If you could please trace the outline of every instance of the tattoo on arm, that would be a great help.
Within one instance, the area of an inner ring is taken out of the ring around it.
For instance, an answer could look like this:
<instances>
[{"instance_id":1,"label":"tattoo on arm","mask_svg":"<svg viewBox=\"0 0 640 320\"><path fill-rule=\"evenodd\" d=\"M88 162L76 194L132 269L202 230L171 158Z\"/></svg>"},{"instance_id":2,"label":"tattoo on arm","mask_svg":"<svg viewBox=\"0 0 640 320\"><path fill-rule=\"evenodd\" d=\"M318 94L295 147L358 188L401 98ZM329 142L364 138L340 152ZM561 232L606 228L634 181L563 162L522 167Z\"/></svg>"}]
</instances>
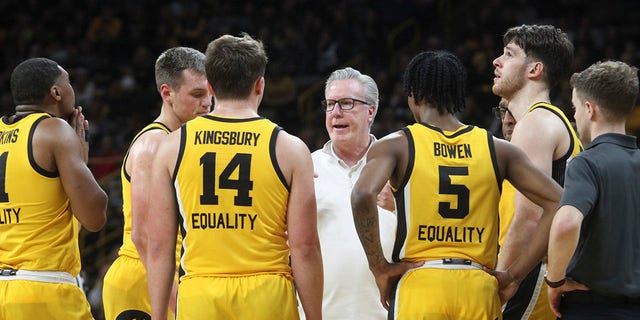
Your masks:
<instances>
[{"instance_id":1,"label":"tattoo on arm","mask_svg":"<svg viewBox=\"0 0 640 320\"><path fill-rule=\"evenodd\" d=\"M374 268L380 265L385 259L381 248L379 236L379 232L378 219L377 215L370 216L366 210L360 212L355 222L357 231L361 242L367 256L370 268Z\"/></svg>"}]
</instances>

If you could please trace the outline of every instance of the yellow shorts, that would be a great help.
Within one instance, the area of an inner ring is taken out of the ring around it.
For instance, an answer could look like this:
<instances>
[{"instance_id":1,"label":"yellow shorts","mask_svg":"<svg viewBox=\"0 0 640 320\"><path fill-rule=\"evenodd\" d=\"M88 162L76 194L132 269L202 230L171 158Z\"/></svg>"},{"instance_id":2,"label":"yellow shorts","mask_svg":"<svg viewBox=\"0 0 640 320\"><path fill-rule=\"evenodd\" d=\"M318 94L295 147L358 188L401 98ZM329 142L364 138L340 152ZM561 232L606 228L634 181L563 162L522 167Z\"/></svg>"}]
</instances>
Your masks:
<instances>
[{"instance_id":1,"label":"yellow shorts","mask_svg":"<svg viewBox=\"0 0 640 320\"><path fill-rule=\"evenodd\" d=\"M454 269L420 268L408 272L401 278L396 289L394 299L391 303L390 311L390 319L394 319L473 320L490 320L501 319L501 306L498 294L498 284L496 279L482 270L474 269Z\"/></svg>"},{"instance_id":2,"label":"yellow shorts","mask_svg":"<svg viewBox=\"0 0 640 320\"><path fill-rule=\"evenodd\" d=\"M90 306L83 291L77 286L72 284L65 284L20 280L14 280L10 281L0 281L0 319L21 319L80 320L93 319Z\"/></svg>"},{"instance_id":3,"label":"yellow shorts","mask_svg":"<svg viewBox=\"0 0 640 320\"><path fill-rule=\"evenodd\" d=\"M256 275L233 277L198 277L183 279L178 286L177 320L203 319L236 319L277 320L299 319L297 303L292 280L284 275L276 274L261 274Z\"/></svg>"},{"instance_id":4,"label":"yellow shorts","mask_svg":"<svg viewBox=\"0 0 640 320\"><path fill-rule=\"evenodd\" d=\"M553 320L557 319L557 318L551 309L549 304L548 297L548 286L543 281L541 285L541 290L538 296L536 303L529 319L532 320Z\"/></svg>"},{"instance_id":5,"label":"yellow shorts","mask_svg":"<svg viewBox=\"0 0 640 320\"><path fill-rule=\"evenodd\" d=\"M548 302L548 297L547 286L544 280L543 276L546 270L546 263L541 263L534 268L525 278L522 282L517 292L511 300L504 306L503 319L516 320L555 320L556 316L552 312Z\"/></svg>"},{"instance_id":6,"label":"yellow shorts","mask_svg":"<svg viewBox=\"0 0 640 320\"><path fill-rule=\"evenodd\" d=\"M106 320L150 319L151 309L146 276L146 271L141 261L125 256L119 256L113 263L105 275L103 285L103 305ZM173 313L169 311L169 319L174 319Z\"/></svg>"}]
</instances>

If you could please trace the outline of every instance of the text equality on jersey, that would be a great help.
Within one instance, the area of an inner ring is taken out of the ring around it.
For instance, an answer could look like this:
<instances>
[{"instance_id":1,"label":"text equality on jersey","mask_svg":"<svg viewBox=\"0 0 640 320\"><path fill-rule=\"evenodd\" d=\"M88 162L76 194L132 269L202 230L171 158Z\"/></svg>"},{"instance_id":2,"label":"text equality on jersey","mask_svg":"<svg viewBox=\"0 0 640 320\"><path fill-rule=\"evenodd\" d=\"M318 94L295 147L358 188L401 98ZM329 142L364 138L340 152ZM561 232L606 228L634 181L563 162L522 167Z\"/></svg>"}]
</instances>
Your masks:
<instances>
[{"instance_id":1,"label":"text equality on jersey","mask_svg":"<svg viewBox=\"0 0 640 320\"><path fill-rule=\"evenodd\" d=\"M256 221L258 214L238 213L232 214L228 213L191 213L191 223L192 229L247 229L254 230Z\"/></svg>"},{"instance_id":2,"label":"text equality on jersey","mask_svg":"<svg viewBox=\"0 0 640 320\"><path fill-rule=\"evenodd\" d=\"M421 241L438 242L472 242L483 243L483 235L485 228L459 226L432 225L418 225L417 239Z\"/></svg>"},{"instance_id":3,"label":"text equality on jersey","mask_svg":"<svg viewBox=\"0 0 640 320\"><path fill-rule=\"evenodd\" d=\"M20 221L20 208L14 209L16 208L2 208L0 212L0 225L4 224L8 224L19 223Z\"/></svg>"}]
</instances>

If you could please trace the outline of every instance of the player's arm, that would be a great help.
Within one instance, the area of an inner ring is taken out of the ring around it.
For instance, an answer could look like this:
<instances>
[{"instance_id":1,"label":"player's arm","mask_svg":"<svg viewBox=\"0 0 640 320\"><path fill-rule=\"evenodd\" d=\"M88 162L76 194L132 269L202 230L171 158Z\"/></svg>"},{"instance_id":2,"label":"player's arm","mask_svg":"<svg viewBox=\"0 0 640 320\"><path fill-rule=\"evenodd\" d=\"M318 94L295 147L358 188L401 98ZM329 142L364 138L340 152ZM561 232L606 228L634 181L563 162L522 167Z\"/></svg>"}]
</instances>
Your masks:
<instances>
[{"instance_id":1,"label":"player's arm","mask_svg":"<svg viewBox=\"0 0 640 320\"><path fill-rule=\"evenodd\" d=\"M536 167L518 147L500 139L494 139L495 146L500 168L500 172L504 172L504 177L510 181L516 189L538 206L544 210L531 238L528 239L527 244L519 249L518 256L514 257L513 262L508 269L507 278L498 277L500 284L502 302L508 300L515 292L520 282L524 277L542 258L546 252L549 238L549 229L559 201L562 194L562 188L549 176ZM504 246L505 250L513 249L514 243L505 241Z\"/></svg>"},{"instance_id":2,"label":"player's arm","mask_svg":"<svg viewBox=\"0 0 640 320\"><path fill-rule=\"evenodd\" d=\"M290 191L287 212L287 229L291 254L291 267L297 291L307 319L322 319L323 273L323 267L317 228L317 212L313 176L314 172L311 157L307 146L299 139L281 130L278 134L276 142L276 158L290 187Z\"/></svg>"},{"instance_id":3,"label":"player's arm","mask_svg":"<svg viewBox=\"0 0 640 320\"><path fill-rule=\"evenodd\" d=\"M158 147L163 139L167 137L167 133L162 130L152 130L142 134L134 143L131 147L125 164L124 165L130 176L131 181L130 185L131 195L132 239L143 263L146 258L147 252L147 226L149 211L149 202L152 194L150 192L152 184L151 180L153 171L152 168L152 163L157 154Z\"/></svg>"},{"instance_id":4,"label":"player's arm","mask_svg":"<svg viewBox=\"0 0 640 320\"><path fill-rule=\"evenodd\" d=\"M153 195L153 201L149 201L149 205L147 225L147 240L148 248L146 257L143 261L146 269L153 319L167 319L169 299L175 272L175 254L177 231L177 206L175 192L172 179L172 173L176 163L181 132L177 131L171 134L159 145L156 156L152 164L151 186L148 192Z\"/></svg>"},{"instance_id":5,"label":"player's arm","mask_svg":"<svg viewBox=\"0 0 640 320\"><path fill-rule=\"evenodd\" d=\"M378 195L389 180L392 185L398 186L406 170L408 154L407 139L404 134L398 132L389 135L373 144L367 155L367 162L360 175L351 193L351 202L354 221L357 233L366 255L370 269L374 275L379 289L383 306L388 310L391 297L390 291L394 284L407 269L419 266L422 263L412 263L390 264L385 258L381 244L379 230L379 221L377 201Z\"/></svg>"},{"instance_id":6,"label":"player's arm","mask_svg":"<svg viewBox=\"0 0 640 320\"><path fill-rule=\"evenodd\" d=\"M521 148L533 164L551 178L553 157L557 142L557 131L548 123L555 119L543 118L548 112L544 111L530 114L517 124L518 129L513 132L511 142ZM503 270L510 266L532 237L542 215L543 210L521 192L516 191L514 199L514 215L503 243L509 243L511 246L501 248L500 257L498 264L498 269Z\"/></svg>"},{"instance_id":7,"label":"player's arm","mask_svg":"<svg viewBox=\"0 0 640 320\"><path fill-rule=\"evenodd\" d=\"M367 257L370 269L375 273L378 268L388 263L383 254L379 233L379 222L377 200L378 195L392 176L397 162L397 156L390 151L394 144L394 139L385 138L375 142L370 149L367 155L367 161L351 193L351 201L353 216L357 232Z\"/></svg>"},{"instance_id":8,"label":"player's arm","mask_svg":"<svg viewBox=\"0 0 640 320\"><path fill-rule=\"evenodd\" d=\"M106 222L106 212L108 197L96 180L87 166L89 145L85 139L85 132L88 128L88 124L80 110L75 110L68 124L65 120L58 118L44 119L38 126L34 135L34 155L38 164L53 171L58 171L65 192L69 198L72 212L83 227L90 231L99 231ZM44 153L40 153L41 146L48 149L47 154L53 154L51 158L43 157Z\"/></svg>"}]
</instances>

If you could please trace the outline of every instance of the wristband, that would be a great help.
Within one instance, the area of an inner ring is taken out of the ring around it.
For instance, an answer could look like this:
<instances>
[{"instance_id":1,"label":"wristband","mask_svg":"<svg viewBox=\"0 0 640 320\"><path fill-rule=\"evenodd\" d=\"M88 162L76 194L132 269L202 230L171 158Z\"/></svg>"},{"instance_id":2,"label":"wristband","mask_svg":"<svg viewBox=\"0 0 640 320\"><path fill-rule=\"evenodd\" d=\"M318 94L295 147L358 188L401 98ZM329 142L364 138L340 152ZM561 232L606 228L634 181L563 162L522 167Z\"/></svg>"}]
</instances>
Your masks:
<instances>
[{"instance_id":1,"label":"wristband","mask_svg":"<svg viewBox=\"0 0 640 320\"><path fill-rule=\"evenodd\" d=\"M566 280L566 277L558 281L553 282L548 280L546 275L545 274L544 279L545 283L551 288L556 288L560 287L565 284Z\"/></svg>"}]
</instances>

